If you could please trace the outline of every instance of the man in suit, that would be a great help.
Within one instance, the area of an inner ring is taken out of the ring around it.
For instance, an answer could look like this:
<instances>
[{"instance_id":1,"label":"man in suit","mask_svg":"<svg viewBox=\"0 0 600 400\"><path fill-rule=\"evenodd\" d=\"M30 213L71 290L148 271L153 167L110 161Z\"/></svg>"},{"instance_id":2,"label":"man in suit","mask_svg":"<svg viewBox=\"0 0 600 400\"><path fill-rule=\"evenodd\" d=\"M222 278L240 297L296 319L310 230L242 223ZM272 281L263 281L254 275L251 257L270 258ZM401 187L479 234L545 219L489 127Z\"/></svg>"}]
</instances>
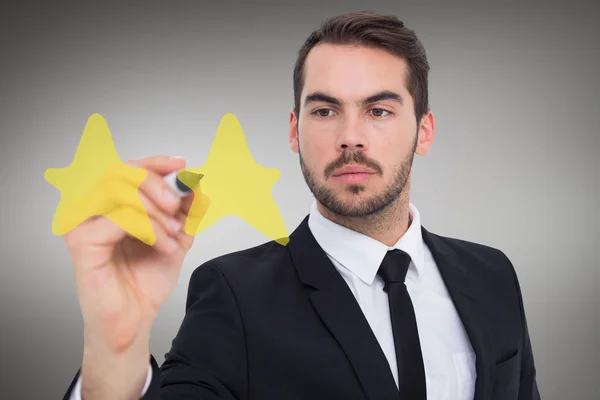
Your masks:
<instances>
[{"instance_id":1,"label":"man in suit","mask_svg":"<svg viewBox=\"0 0 600 400\"><path fill-rule=\"evenodd\" d=\"M185 165L181 159L154 157L129 163L148 170L148 177L139 190L158 238L154 247L145 246L104 217L89 219L65 236L72 258L77 292L84 321L84 351L82 365L64 399L198 399L325 400L340 399L539 400L536 372L519 283L511 262L499 249L434 234L423 227L418 209L409 199L413 154L426 155L434 139L434 116L428 105L428 64L425 51L413 31L396 18L362 11L331 18L310 35L299 52L294 74L294 108L290 115L290 147L299 154L301 169L315 200L309 214L293 232L286 247L273 241L210 260L195 270L189 284L185 318L160 369L149 350L150 331L156 314L176 283L183 259L194 239L180 230L192 200L172 197L160 177Z\"/></svg>"}]
</instances>

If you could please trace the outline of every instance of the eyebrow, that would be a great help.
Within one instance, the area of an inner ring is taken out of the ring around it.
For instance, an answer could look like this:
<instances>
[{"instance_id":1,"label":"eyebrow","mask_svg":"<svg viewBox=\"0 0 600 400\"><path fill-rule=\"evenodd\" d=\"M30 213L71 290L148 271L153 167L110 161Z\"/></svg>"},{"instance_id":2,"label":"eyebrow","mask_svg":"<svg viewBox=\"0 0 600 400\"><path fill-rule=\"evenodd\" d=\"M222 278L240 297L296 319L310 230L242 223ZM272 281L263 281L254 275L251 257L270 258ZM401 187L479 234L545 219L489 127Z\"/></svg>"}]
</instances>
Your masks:
<instances>
[{"instance_id":1,"label":"eyebrow","mask_svg":"<svg viewBox=\"0 0 600 400\"><path fill-rule=\"evenodd\" d=\"M389 90L385 90L364 98L356 102L357 105L362 106L376 102L386 100L391 100L403 105L403 98L398 94ZM306 96L304 103L304 107L313 102L323 102L332 104L340 106L344 104L344 102L332 96L326 94L322 92L315 92Z\"/></svg>"}]
</instances>

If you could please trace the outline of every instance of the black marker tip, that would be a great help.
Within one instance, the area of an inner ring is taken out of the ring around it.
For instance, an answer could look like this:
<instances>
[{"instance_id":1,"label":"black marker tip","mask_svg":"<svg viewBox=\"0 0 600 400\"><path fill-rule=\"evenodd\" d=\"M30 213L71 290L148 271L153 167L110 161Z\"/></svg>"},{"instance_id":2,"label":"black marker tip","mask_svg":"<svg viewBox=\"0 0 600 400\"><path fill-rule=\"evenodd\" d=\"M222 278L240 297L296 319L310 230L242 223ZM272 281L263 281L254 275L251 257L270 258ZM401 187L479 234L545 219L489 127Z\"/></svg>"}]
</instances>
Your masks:
<instances>
[{"instance_id":1,"label":"black marker tip","mask_svg":"<svg viewBox=\"0 0 600 400\"><path fill-rule=\"evenodd\" d=\"M191 172L192 171L182 170L177 175L176 184L179 190L183 192L189 192L194 190L198 186L200 181L203 177L203 174Z\"/></svg>"}]
</instances>

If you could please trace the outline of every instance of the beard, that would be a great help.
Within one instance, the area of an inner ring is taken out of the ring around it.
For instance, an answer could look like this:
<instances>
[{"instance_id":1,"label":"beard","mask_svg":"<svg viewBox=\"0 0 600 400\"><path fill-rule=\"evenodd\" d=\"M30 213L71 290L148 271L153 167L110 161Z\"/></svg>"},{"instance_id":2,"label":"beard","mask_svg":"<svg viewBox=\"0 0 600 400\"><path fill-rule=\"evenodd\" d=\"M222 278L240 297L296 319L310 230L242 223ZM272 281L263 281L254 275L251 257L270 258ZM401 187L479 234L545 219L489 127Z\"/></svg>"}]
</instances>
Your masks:
<instances>
[{"instance_id":1,"label":"beard","mask_svg":"<svg viewBox=\"0 0 600 400\"><path fill-rule=\"evenodd\" d=\"M324 185L319 183L316 177L316 173L309 168L303 160L301 152L299 151L300 166L305 180L310 190L317 201L332 213L340 217L362 217L373 216L388 208L398 199L405 189L412 168L413 160L418 140L418 134L413 144L412 149L405 158L401 160L394 166L392 181L380 192L368 198L361 198L360 194L366 190L366 186L359 184L350 184L346 185L345 191L350 193L350 199L346 200ZM327 180L335 170L350 163L361 165L373 169L379 177L383 175L383 169L379 163L368 158L362 151L358 150L353 152L344 151L338 159L326 166L323 176Z\"/></svg>"}]
</instances>

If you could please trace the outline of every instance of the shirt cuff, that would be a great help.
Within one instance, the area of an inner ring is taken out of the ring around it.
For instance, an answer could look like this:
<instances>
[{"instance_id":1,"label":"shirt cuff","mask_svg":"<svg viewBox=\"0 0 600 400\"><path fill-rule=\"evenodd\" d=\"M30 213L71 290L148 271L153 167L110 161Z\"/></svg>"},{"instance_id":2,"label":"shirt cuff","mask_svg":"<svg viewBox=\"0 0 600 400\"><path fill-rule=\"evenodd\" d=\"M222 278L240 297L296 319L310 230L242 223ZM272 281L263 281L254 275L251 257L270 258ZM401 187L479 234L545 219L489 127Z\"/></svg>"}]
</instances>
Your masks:
<instances>
[{"instance_id":1,"label":"shirt cuff","mask_svg":"<svg viewBox=\"0 0 600 400\"><path fill-rule=\"evenodd\" d=\"M75 386L72 392L71 396L69 400L82 400L81 393L82 386L82 382L81 375L79 375ZM149 387L152 380L152 365L149 363L147 376L146 381L141 393L140 398L142 398L146 393Z\"/></svg>"}]
</instances>

